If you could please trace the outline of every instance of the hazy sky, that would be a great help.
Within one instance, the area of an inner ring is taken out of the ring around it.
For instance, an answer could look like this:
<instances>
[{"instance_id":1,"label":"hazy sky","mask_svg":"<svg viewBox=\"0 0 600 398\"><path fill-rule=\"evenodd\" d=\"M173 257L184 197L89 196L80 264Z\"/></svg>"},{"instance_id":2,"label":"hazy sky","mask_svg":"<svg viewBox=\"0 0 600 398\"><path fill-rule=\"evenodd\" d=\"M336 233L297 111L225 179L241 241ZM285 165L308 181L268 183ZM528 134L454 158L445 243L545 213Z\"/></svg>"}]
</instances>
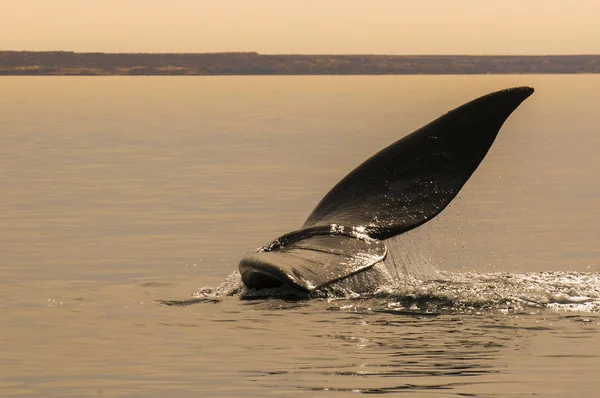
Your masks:
<instances>
[{"instance_id":1,"label":"hazy sky","mask_svg":"<svg viewBox=\"0 0 600 398\"><path fill-rule=\"evenodd\" d=\"M188 52L255 51L263 53L366 53L391 54L557 54L600 53L600 0L293 0L0 0L0 50L62 50L118 52Z\"/></svg>"}]
</instances>

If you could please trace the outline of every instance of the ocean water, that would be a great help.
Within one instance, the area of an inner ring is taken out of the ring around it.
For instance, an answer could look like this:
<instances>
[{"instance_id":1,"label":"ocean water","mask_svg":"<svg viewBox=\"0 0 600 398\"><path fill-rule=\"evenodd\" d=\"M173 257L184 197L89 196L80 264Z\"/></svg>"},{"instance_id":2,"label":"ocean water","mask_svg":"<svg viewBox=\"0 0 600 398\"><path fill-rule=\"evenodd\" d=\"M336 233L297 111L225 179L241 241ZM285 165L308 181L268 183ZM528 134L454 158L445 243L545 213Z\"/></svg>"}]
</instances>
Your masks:
<instances>
[{"instance_id":1,"label":"ocean water","mask_svg":"<svg viewBox=\"0 0 600 398\"><path fill-rule=\"evenodd\" d=\"M0 396L48 397L342 397L364 393L415 396L489 396L597 397L600 351L600 75L518 75L510 76L117 77L3 77L0 85ZM402 242L413 268L422 260L434 265L441 277L433 281L399 280L364 296L348 292L306 301L264 297L244 290L235 269L242 255L301 225L315 205L339 179L373 153L458 105L491 91L518 85L532 85L537 91L508 119L483 163L450 207Z\"/></svg>"}]
</instances>

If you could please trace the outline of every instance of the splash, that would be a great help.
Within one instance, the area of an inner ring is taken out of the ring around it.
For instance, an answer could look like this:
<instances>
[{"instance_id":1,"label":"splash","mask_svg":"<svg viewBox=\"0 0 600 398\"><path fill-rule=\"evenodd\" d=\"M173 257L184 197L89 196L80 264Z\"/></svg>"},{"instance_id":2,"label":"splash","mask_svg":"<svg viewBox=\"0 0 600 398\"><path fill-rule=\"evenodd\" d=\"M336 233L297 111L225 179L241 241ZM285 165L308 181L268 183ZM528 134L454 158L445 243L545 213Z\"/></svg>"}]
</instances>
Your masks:
<instances>
[{"instance_id":1,"label":"splash","mask_svg":"<svg viewBox=\"0 0 600 398\"><path fill-rule=\"evenodd\" d=\"M600 273L564 272L508 273L445 272L436 270L433 264L433 253L427 228L419 228L384 241L387 251L385 260L364 271L357 273L309 294L304 293L287 286L268 289L255 290L246 288L238 271L233 272L218 287L205 287L198 289L186 303L201 302L216 302L227 297L235 297L246 300L274 298L288 300L320 299L333 302L337 300L367 300L374 299L390 311L428 313L476 311L499 311L503 312L542 308L568 312L600 313Z\"/></svg>"},{"instance_id":2,"label":"splash","mask_svg":"<svg viewBox=\"0 0 600 398\"><path fill-rule=\"evenodd\" d=\"M401 308L417 307L435 310L472 310L476 309L509 311L531 308L549 308L563 311L600 312L600 273L556 272L528 273L515 274L511 273L459 273L439 272L440 279L427 281L412 280L381 287L375 295L383 298Z\"/></svg>"},{"instance_id":3,"label":"splash","mask_svg":"<svg viewBox=\"0 0 600 398\"><path fill-rule=\"evenodd\" d=\"M216 287L203 287L195 292L190 300L178 303L216 302L227 297L235 297L247 300L272 298L290 300L318 299L333 302L337 300L361 300L376 299L384 302L391 311L418 311L422 313L432 313L481 310L486 311L504 311L524 310L531 308L546 308L559 311L594 313L600 313L600 273L560 272L520 273L479 273L469 272L463 273L437 272L438 279L424 280L405 275L398 279L389 279L369 292L352 290L352 284L335 284L310 295L285 287L256 290L248 289L243 285L239 272L235 271L222 283ZM356 274L357 278L367 278L368 274Z\"/></svg>"}]
</instances>

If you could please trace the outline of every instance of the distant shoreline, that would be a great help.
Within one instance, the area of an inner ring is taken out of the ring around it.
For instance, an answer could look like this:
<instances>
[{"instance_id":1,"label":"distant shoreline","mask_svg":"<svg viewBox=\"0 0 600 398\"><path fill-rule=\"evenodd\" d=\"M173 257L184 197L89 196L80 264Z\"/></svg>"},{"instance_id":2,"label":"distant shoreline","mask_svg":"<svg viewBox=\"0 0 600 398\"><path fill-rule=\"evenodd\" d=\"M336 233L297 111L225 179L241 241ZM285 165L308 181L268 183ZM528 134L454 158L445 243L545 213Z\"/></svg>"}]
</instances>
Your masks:
<instances>
[{"instance_id":1,"label":"distant shoreline","mask_svg":"<svg viewBox=\"0 0 600 398\"><path fill-rule=\"evenodd\" d=\"M138 75L153 76L176 75L180 76L259 75L440 75L444 74L463 75L502 74L593 74L600 73L600 55L554 55L514 56L492 55L483 56L471 55L298 55L291 54L267 55L252 52L202 53L80 53L64 51L35 52L31 51L0 51L0 76L57 76L101 76Z\"/></svg>"}]
</instances>

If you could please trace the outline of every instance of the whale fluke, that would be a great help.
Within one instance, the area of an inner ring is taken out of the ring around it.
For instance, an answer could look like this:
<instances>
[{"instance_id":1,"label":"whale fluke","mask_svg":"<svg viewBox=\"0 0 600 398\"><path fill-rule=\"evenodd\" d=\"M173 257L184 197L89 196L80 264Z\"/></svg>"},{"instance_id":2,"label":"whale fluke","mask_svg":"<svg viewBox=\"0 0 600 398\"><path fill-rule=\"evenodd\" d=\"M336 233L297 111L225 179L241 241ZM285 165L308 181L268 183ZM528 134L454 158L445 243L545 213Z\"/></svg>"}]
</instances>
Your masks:
<instances>
[{"instance_id":1,"label":"whale fluke","mask_svg":"<svg viewBox=\"0 0 600 398\"><path fill-rule=\"evenodd\" d=\"M380 151L353 170L329 191L309 216L301 229L287 234L243 258L239 266L243 282L250 288L258 289L285 284L306 292L310 292L367 269L385 258L387 252L384 240L414 229L435 217L453 200L484 158L506 119L534 90L529 87L516 87L488 94L458 107Z\"/></svg>"},{"instance_id":2,"label":"whale fluke","mask_svg":"<svg viewBox=\"0 0 600 398\"><path fill-rule=\"evenodd\" d=\"M385 245L377 240L341 234L342 231L328 231L316 229L306 229L285 235L264 248L254 253L250 253L241 260L239 267L244 283L249 287L258 288L275 287L286 284L305 292L309 292L326 286L339 280L364 270L383 260L387 253Z\"/></svg>"}]
</instances>

